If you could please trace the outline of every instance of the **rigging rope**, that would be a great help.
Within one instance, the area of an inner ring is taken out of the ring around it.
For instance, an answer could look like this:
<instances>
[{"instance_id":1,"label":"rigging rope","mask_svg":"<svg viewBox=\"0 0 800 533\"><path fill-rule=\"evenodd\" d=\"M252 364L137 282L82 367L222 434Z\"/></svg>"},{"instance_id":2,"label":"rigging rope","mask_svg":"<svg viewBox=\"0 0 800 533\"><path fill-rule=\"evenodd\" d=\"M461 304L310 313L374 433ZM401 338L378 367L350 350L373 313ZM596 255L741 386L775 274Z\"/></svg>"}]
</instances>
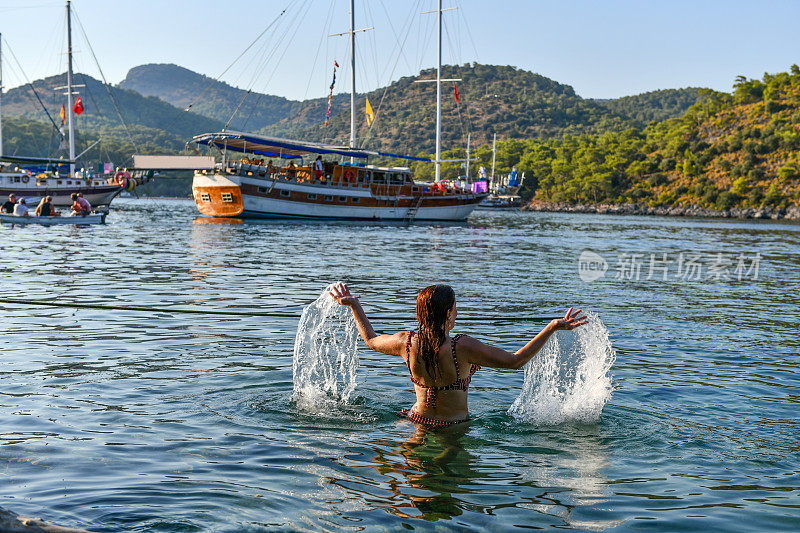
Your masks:
<instances>
[{"instance_id":1,"label":"rigging rope","mask_svg":"<svg viewBox=\"0 0 800 533\"><path fill-rule=\"evenodd\" d=\"M245 49L234 60L218 77L214 79L198 97L185 108L185 111L189 111L193 105L195 105L199 100L203 98L208 91L212 88L231 67L241 59L249 49L253 47L256 43L286 12L296 0L292 0L276 17Z\"/></svg>"},{"instance_id":2,"label":"rigging rope","mask_svg":"<svg viewBox=\"0 0 800 533\"><path fill-rule=\"evenodd\" d=\"M94 60L103 81L104 86L123 126L129 138L135 149L135 153L139 154L139 148L129 129L127 124L123 117L104 74L86 33L77 13L73 8L72 12L74 15L86 43Z\"/></svg>"},{"instance_id":3,"label":"rigging rope","mask_svg":"<svg viewBox=\"0 0 800 533\"><path fill-rule=\"evenodd\" d=\"M13 51L9 45L7 39L4 39L8 51L15 62L19 70L22 74L26 82L26 85L31 89L46 115L55 129L60 133L60 129L57 125L44 104L35 88L25 73L15 55Z\"/></svg>"},{"instance_id":4,"label":"rigging rope","mask_svg":"<svg viewBox=\"0 0 800 533\"><path fill-rule=\"evenodd\" d=\"M315 73L320 51L322 49L322 45L325 41L330 30L330 26L332 22L332 16L335 2L331 2L330 5L323 28L313 62L306 89L304 93L303 100L307 99L311 84Z\"/></svg>"},{"instance_id":5,"label":"rigging rope","mask_svg":"<svg viewBox=\"0 0 800 533\"><path fill-rule=\"evenodd\" d=\"M397 58L388 79L390 80L394 74L400 60L401 56L405 58L404 54L402 52L404 46L410 34L413 25L410 24L419 9L421 0L419 0L412 8L411 14L406 24L408 29L402 43L399 43L399 50ZM369 126L365 135L361 143L361 147L364 148L369 140L372 132L372 129L380 116L380 112L391 83L388 82L384 89L375 113L375 118Z\"/></svg>"},{"instance_id":6,"label":"rigging rope","mask_svg":"<svg viewBox=\"0 0 800 533\"><path fill-rule=\"evenodd\" d=\"M286 36L286 33L284 33L274 48L265 59L262 65L257 71L252 78L251 83L246 92L225 126L226 130L238 112L247 97L252 91L253 86L269 64L269 60L278 50ZM293 42L299 31L293 31L283 51L278 59L272 72L270 79L274 78L274 75L283 58ZM302 21L308 13L313 2L309 2L305 12L303 13L298 9L294 20L288 24L290 29L297 20ZM260 102L261 98L264 93L259 93L256 104ZM242 126L242 129L246 128L247 122L252 114L251 110L251 114Z\"/></svg>"},{"instance_id":7,"label":"rigging rope","mask_svg":"<svg viewBox=\"0 0 800 533\"><path fill-rule=\"evenodd\" d=\"M235 316L250 317L265 317L299 319L302 314L289 312L271 311L235 311L175 308L150 306L130 306L47 301L33 301L21 299L5 298L0 298L0 303L25 306L62 308L127 311L149 313ZM496 322L530 322L553 319L549 316L537 316L491 317L487 316L475 317L467 317L459 316L458 321L463 322L479 323ZM413 315L373 315L373 319L391 321L414 321Z\"/></svg>"}]
</instances>

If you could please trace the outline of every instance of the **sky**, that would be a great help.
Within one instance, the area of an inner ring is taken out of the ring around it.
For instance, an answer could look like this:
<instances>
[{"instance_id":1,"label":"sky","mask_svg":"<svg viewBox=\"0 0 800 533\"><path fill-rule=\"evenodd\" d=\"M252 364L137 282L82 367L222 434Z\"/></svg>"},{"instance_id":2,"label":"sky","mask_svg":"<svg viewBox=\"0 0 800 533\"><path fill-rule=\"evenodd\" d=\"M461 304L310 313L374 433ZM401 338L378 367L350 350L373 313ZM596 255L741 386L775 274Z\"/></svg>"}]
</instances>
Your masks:
<instances>
[{"instance_id":1,"label":"sky","mask_svg":"<svg viewBox=\"0 0 800 533\"><path fill-rule=\"evenodd\" d=\"M698 86L729 92L735 76L761 77L763 73L784 71L800 60L800 0L668 0L443 0L444 7L457 7L444 13L443 62L453 63L475 62L516 66L573 86L581 97L612 98L659 89ZM133 66L149 63L173 63L246 89L297 99L325 96L329 90L333 60L340 64L335 92L350 91L348 37L327 35L349 30L349 0L166 0L74 0L73 35L76 69L99 78L90 50L94 51L109 83L119 83ZM436 8L436 0L356 0L356 28L375 27L357 35L357 90L371 90L436 65L435 15L419 13ZM65 71L65 1L0 0L0 30L3 40L3 83L6 90L26 81ZM92 49L86 44L81 29L85 29ZM265 30L263 35L248 51L244 51Z\"/></svg>"}]
</instances>

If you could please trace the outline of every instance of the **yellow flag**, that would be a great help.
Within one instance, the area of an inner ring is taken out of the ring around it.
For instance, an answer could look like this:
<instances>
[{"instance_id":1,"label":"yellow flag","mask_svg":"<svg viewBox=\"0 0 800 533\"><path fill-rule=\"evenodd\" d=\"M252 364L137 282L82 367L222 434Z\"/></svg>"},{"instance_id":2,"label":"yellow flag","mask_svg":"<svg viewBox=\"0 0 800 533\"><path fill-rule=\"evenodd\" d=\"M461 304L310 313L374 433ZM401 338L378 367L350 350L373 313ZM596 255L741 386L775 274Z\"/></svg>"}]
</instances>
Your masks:
<instances>
[{"instance_id":1,"label":"yellow flag","mask_svg":"<svg viewBox=\"0 0 800 533\"><path fill-rule=\"evenodd\" d=\"M366 102L366 112L365 110L367 125L370 126L374 120L374 113L371 105L367 97Z\"/></svg>"}]
</instances>

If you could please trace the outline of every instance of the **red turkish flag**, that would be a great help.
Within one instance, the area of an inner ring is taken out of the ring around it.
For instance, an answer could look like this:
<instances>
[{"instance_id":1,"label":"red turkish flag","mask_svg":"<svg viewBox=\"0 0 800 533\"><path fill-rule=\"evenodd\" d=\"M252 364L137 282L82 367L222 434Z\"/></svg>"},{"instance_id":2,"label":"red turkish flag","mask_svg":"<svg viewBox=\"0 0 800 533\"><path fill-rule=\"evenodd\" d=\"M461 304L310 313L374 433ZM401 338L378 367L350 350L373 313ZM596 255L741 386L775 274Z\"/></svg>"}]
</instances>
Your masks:
<instances>
[{"instance_id":1,"label":"red turkish flag","mask_svg":"<svg viewBox=\"0 0 800 533\"><path fill-rule=\"evenodd\" d=\"M79 115L84 111L84 107L80 96L78 96L74 106L73 108L73 112L77 115Z\"/></svg>"},{"instance_id":2,"label":"red turkish flag","mask_svg":"<svg viewBox=\"0 0 800 533\"><path fill-rule=\"evenodd\" d=\"M457 103L460 103L460 97L458 89L456 84L454 84L454 89L455 99Z\"/></svg>"}]
</instances>

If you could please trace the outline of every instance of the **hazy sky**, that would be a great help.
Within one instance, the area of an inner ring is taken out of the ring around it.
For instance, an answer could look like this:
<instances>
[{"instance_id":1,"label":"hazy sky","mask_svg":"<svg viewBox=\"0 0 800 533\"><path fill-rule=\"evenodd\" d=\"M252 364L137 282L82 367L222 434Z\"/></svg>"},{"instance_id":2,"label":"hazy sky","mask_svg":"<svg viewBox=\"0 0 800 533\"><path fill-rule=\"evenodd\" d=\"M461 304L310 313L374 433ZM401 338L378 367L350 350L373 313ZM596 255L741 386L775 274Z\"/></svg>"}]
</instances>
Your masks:
<instances>
[{"instance_id":1,"label":"hazy sky","mask_svg":"<svg viewBox=\"0 0 800 533\"><path fill-rule=\"evenodd\" d=\"M695 0L691 1L609 0L444 0L445 7L458 6L445 14L444 62L507 64L530 70L573 86L582 97L615 97L662 88L701 86L728 91L735 76L759 77L765 72L786 71L791 64L800 62L800 0ZM273 21L278 20L222 79L237 86L297 99L327 95L333 59L342 64L335 92L349 90L347 37L326 37L349 28L349 0L75 0L73 4L109 82L119 83L131 67L146 63L174 63L216 78ZM356 27L375 26L374 30L358 35L359 65L357 69L359 91L372 89L435 64L434 15L418 14L435 8L435 0L356 0ZM24 82L6 47L7 42L30 79L64 71L64 1L0 0L0 30L4 41L3 72L6 89ZM97 70L78 25L74 23L73 36L77 68L97 77ZM405 40L402 56L398 54L398 42Z\"/></svg>"}]
</instances>

